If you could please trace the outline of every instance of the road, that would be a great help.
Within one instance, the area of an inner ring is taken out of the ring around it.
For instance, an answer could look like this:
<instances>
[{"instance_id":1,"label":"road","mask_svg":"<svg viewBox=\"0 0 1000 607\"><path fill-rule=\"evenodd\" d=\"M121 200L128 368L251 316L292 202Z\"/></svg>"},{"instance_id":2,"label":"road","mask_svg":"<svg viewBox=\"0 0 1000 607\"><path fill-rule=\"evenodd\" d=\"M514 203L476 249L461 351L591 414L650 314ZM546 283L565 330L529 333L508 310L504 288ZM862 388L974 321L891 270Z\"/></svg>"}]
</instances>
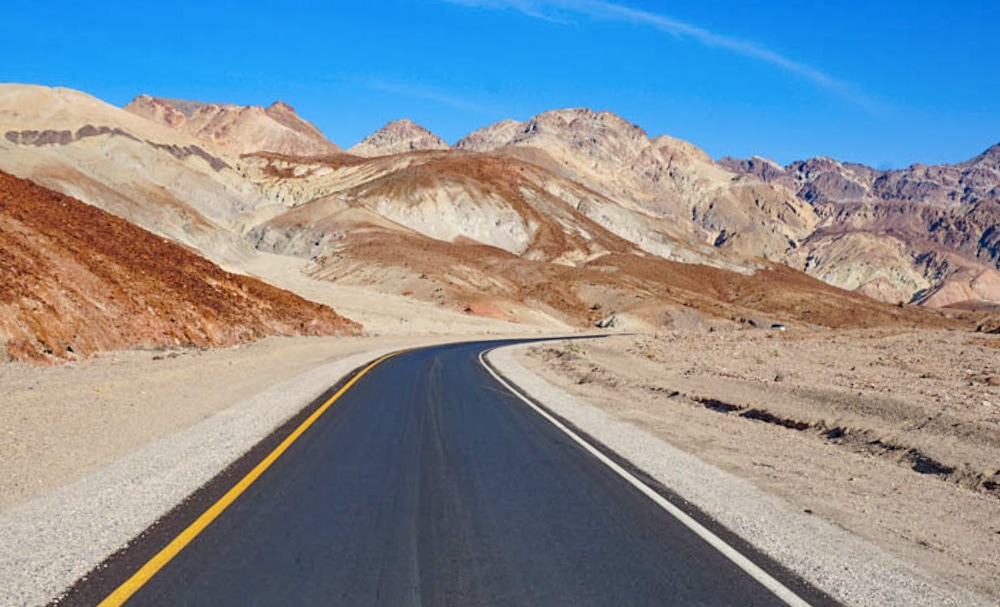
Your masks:
<instances>
[{"instance_id":1,"label":"road","mask_svg":"<svg viewBox=\"0 0 1000 607\"><path fill-rule=\"evenodd\" d=\"M784 601L502 386L480 363L477 355L491 344L478 343L443 346L400 354L372 367L225 508L131 595L126 606L435 605L783 605Z\"/></svg>"}]
</instances>

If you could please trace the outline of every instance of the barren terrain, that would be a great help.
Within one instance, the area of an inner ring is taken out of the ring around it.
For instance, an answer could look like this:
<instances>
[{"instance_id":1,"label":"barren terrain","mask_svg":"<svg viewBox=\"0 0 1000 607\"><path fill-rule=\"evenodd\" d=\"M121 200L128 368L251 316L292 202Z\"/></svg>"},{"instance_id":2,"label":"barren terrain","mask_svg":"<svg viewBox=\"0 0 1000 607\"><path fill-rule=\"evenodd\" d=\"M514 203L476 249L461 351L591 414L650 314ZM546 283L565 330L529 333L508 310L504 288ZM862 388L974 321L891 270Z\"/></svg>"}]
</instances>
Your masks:
<instances>
[{"instance_id":1,"label":"barren terrain","mask_svg":"<svg viewBox=\"0 0 1000 607\"><path fill-rule=\"evenodd\" d=\"M995 598L1000 598L1000 438L1000 337L954 331L887 330L792 332L754 330L671 333L655 336L618 336L604 340L535 346L521 361L550 380L615 416L650 431L669 442L794 503L805 512L829 520L934 573Z\"/></svg>"}]
</instances>

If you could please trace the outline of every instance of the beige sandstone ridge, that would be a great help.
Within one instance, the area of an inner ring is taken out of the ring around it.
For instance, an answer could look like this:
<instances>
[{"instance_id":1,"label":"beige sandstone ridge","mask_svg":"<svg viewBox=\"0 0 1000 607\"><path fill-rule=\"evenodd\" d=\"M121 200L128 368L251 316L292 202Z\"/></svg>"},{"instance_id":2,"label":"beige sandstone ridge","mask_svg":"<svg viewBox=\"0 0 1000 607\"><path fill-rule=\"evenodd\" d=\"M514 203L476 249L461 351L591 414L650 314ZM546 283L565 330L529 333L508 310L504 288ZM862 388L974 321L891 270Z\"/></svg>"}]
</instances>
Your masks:
<instances>
[{"instance_id":1,"label":"beige sandstone ridge","mask_svg":"<svg viewBox=\"0 0 1000 607\"><path fill-rule=\"evenodd\" d=\"M434 134L423 127L407 119L403 119L389 123L348 150L348 153L365 157L373 157L419 151L440 150L448 150L450 146Z\"/></svg>"},{"instance_id":2,"label":"beige sandstone ridge","mask_svg":"<svg viewBox=\"0 0 1000 607\"><path fill-rule=\"evenodd\" d=\"M324 155L339 152L340 148L328 140L315 126L299 117L291 106L279 101L266 108L255 106L241 106L230 104L205 103L164 99L141 94L125 106L125 110L142 117L165 125L198 138L212 142L240 154L256 152L270 152L302 156Z\"/></svg>"},{"instance_id":3,"label":"beige sandstone ridge","mask_svg":"<svg viewBox=\"0 0 1000 607\"><path fill-rule=\"evenodd\" d=\"M584 108L546 112L522 123L507 121L474 132L456 144L457 149L509 155L538 163L605 196L658 218L666 219L683 229L692 243L703 244L742 256L778 258L810 232L818 220L810 205L783 191L754 179L736 179L694 145L666 136L650 139L642 129L609 112L595 112Z\"/></svg>"}]
</instances>

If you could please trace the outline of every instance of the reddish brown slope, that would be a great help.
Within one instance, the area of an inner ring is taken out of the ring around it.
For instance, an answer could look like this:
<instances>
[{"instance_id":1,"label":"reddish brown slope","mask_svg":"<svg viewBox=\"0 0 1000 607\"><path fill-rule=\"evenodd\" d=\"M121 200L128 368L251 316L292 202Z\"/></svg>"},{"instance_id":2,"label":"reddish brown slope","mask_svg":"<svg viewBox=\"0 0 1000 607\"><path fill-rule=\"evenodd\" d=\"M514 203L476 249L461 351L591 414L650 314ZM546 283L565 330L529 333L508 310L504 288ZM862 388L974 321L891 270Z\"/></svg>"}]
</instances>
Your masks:
<instances>
[{"instance_id":1,"label":"reddish brown slope","mask_svg":"<svg viewBox=\"0 0 1000 607\"><path fill-rule=\"evenodd\" d=\"M183 248L102 211L74 199L0 172L0 354L24 360L40 361L57 357L85 356L99 350L177 345L224 346L246 342L267 335L330 335L360 331L360 326L328 309L254 279L233 275Z\"/></svg>"}]
</instances>

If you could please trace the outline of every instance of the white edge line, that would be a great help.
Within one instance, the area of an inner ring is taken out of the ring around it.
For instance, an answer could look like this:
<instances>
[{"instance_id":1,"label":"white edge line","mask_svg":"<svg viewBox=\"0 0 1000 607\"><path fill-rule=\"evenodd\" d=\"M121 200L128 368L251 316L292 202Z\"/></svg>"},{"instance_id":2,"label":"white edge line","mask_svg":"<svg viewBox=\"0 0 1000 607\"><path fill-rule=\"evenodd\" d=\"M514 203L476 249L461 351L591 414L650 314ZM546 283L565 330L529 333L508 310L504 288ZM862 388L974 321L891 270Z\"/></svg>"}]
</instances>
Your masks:
<instances>
[{"instance_id":1,"label":"white edge line","mask_svg":"<svg viewBox=\"0 0 1000 607\"><path fill-rule=\"evenodd\" d=\"M587 451L630 483L675 518L721 553L727 558L787 604L793 607L811 607L810 604L705 527L663 497L628 471L622 467L522 394L521 390L513 386L499 375L486 363L485 356L495 348L481 352L478 357L480 363L497 381L544 418L583 447Z\"/></svg>"}]
</instances>

